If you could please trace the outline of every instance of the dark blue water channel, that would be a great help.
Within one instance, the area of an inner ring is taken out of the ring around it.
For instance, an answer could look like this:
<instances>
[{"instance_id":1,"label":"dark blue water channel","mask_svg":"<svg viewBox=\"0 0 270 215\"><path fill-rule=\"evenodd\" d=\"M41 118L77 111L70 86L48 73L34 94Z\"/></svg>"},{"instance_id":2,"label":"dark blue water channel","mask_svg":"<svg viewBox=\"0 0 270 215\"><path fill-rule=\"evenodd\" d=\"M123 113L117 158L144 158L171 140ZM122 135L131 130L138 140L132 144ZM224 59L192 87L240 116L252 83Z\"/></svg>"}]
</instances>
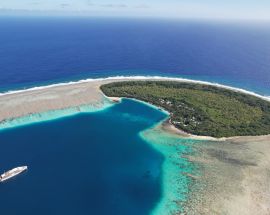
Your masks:
<instances>
[{"instance_id":1,"label":"dark blue water channel","mask_svg":"<svg viewBox=\"0 0 270 215\"><path fill-rule=\"evenodd\" d=\"M1 214L10 215L34 215L63 214L67 215L104 214L149 214L161 198L161 166L164 159L162 155L139 137L138 133L165 118L165 114L146 105L130 100L123 100L122 103L102 111L68 117L57 120L46 122L0 131L0 172L21 165L28 165L28 171L0 185L0 208Z\"/></svg>"}]
</instances>

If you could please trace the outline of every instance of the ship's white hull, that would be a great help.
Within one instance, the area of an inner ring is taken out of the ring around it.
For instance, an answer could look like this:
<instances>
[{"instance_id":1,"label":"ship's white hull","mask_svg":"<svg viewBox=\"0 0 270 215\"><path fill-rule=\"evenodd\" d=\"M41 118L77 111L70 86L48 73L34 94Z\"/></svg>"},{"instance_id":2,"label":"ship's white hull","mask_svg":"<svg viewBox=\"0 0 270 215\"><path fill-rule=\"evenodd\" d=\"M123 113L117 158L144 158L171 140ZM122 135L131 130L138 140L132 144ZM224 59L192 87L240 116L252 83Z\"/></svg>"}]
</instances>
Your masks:
<instances>
[{"instance_id":1,"label":"ship's white hull","mask_svg":"<svg viewBox=\"0 0 270 215\"><path fill-rule=\"evenodd\" d=\"M21 166L23 167L18 167L4 173L0 176L0 182L3 182L16 176L27 170L29 168L26 166Z\"/></svg>"}]
</instances>

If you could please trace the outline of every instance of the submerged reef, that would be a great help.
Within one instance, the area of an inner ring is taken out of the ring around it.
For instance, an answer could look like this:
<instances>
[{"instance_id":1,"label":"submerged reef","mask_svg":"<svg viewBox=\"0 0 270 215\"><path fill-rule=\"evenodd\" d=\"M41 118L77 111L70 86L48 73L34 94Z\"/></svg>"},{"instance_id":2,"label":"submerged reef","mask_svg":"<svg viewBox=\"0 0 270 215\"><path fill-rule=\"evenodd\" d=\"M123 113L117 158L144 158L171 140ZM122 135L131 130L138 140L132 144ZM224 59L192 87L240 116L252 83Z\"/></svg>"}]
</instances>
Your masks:
<instances>
[{"instance_id":1,"label":"submerged reef","mask_svg":"<svg viewBox=\"0 0 270 215\"><path fill-rule=\"evenodd\" d=\"M161 200L151 214L153 215L176 214L183 212L186 202L189 198L191 188L193 185L194 180L200 173L198 166L193 163L186 158L186 156L191 156L196 152L193 150L193 146L203 141L196 140L184 138L180 138L179 136L171 134L162 130L161 126L156 126L140 133L140 136L154 148L163 154L165 158L164 162L162 166L162 198Z\"/></svg>"}]
</instances>

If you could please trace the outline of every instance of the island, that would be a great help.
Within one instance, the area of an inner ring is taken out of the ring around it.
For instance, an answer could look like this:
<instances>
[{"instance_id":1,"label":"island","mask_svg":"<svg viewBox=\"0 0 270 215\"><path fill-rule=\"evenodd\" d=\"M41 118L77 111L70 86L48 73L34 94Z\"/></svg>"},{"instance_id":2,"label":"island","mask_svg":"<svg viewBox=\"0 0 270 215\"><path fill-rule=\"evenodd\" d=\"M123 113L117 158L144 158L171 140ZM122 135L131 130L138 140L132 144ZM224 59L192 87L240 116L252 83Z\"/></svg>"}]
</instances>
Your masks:
<instances>
[{"instance_id":1,"label":"island","mask_svg":"<svg viewBox=\"0 0 270 215\"><path fill-rule=\"evenodd\" d=\"M250 95L214 86L209 85L171 81L126 81L122 82L116 82L102 85L101 89L106 96L113 97L120 97L133 98L147 102L167 110L170 114L170 121L172 125L188 133L201 136L209 136L219 138L223 137L242 136L251 136L266 135L270 133L270 103L257 97Z\"/></svg>"}]
</instances>

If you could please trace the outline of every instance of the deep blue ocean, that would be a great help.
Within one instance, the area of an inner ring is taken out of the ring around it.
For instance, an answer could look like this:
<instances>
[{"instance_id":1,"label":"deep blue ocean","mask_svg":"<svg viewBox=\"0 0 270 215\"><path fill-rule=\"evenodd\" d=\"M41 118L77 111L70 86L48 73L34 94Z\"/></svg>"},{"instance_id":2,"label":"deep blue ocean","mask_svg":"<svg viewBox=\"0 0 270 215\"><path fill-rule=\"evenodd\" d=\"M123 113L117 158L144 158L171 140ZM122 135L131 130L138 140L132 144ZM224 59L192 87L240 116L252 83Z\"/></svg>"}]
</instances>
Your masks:
<instances>
[{"instance_id":1,"label":"deep blue ocean","mask_svg":"<svg viewBox=\"0 0 270 215\"><path fill-rule=\"evenodd\" d=\"M151 75L174 76L216 82L243 88L261 93L270 95L270 23L235 23L196 21L154 20L105 18L15 17L2 17L0 19L0 91L23 88L33 86L87 78L102 77L121 75Z\"/></svg>"},{"instance_id":2,"label":"deep blue ocean","mask_svg":"<svg viewBox=\"0 0 270 215\"><path fill-rule=\"evenodd\" d=\"M89 114L82 114L57 120L20 127L0 132L0 167L1 171L25 164L29 167L28 171L4 183L0 183L0 208L1 214L10 215L46 215L50 214L81 215L91 214L96 215L106 215L110 214L125 215L138 215L149 214L161 197L161 166L163 162L163 156L140 138L138 133L153 125L166 117L164 113L142 104L131 100L125 100L120 104L99 112Z\"/></svg>"}]
</instances>

